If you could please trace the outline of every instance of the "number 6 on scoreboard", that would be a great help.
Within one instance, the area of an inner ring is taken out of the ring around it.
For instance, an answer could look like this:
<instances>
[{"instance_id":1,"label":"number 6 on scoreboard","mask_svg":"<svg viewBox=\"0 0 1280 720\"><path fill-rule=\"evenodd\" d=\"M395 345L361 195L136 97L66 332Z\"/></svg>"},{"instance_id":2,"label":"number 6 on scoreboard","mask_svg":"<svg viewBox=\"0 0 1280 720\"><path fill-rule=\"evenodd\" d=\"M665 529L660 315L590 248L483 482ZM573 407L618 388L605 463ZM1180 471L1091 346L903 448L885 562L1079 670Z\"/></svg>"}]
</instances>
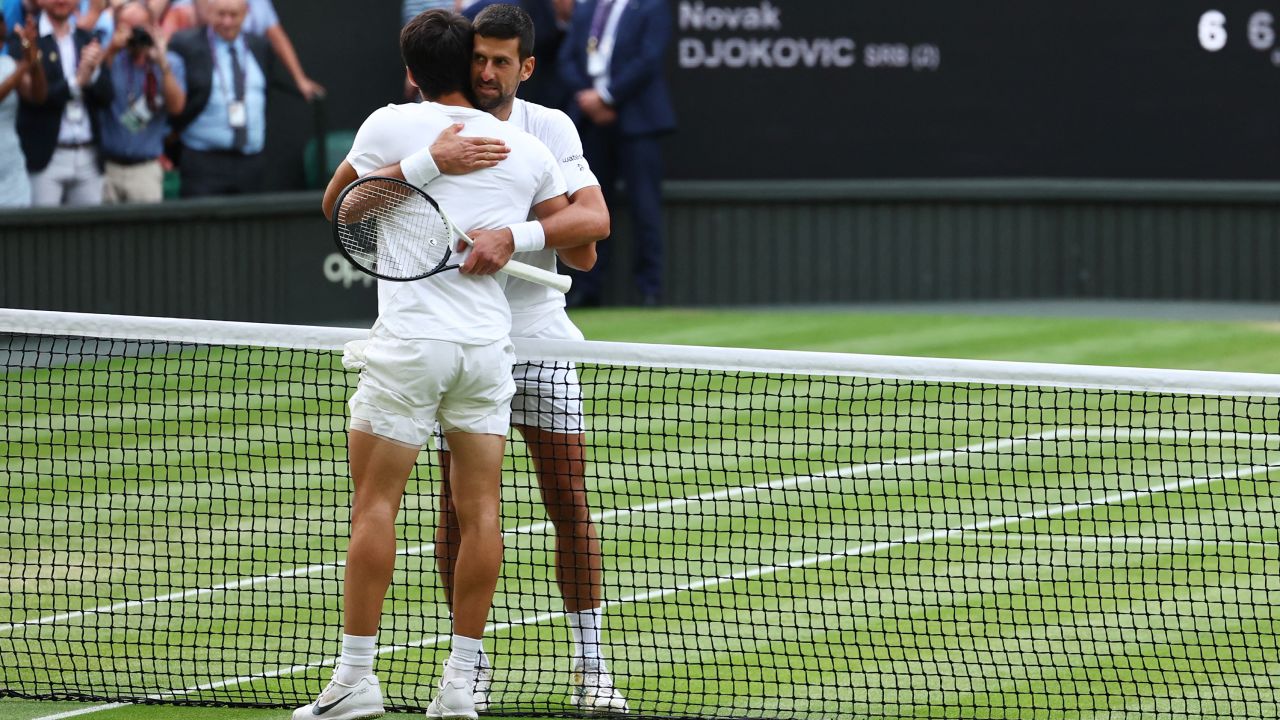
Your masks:
<instances>
[{"instance_id":1,"label":"number 6 on scoreboard","mask_svg":"<svg viewBox=\"0 0 1280 720\"><path fill-rule=\"evenodd\" d=\"M1199 41L1204 49L1211 52L1217 52L1225 47L1228 35L1225 27L1226 19L1222 12L1215 10L1206 11L1201 17L1199 24Z\"/></svg>"}]
</instances>

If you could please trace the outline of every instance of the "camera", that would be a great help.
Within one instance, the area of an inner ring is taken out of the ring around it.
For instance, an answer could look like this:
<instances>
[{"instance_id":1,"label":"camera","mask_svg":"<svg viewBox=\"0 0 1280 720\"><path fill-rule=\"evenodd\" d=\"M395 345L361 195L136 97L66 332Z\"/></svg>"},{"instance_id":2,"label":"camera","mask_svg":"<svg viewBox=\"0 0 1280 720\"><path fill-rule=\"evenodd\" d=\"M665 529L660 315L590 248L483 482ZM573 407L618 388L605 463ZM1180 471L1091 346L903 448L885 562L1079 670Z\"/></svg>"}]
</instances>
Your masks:
<instances>
[{"instance_id":1,"label":"camera","mask_svg":"<svg viewBox=\"0 0 1280 720\"><path fill-rule=\"evenodd\" d=\"M153 36L145 29L141 27L134 26L127 42L128 49L135 52L149 49L155 45Z\"/></svg>"}]
</instances>

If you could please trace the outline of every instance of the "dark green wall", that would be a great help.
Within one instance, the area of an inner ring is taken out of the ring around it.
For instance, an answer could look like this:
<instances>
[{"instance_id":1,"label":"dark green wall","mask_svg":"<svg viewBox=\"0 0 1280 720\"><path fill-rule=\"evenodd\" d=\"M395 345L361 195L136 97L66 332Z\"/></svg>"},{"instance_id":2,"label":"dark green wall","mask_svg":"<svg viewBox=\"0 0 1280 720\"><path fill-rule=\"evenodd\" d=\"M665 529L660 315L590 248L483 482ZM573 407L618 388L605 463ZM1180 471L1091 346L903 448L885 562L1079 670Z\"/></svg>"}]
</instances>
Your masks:
<instances>
[{"instance_id":1,"label":"dark green wall","mask_svg":"<svg viewBox=\"0 0 1280 720\"><path fill-rule=\"evenodd\" d=\"M1114 298L1280 301L1280 183L1145 183L1058 181L900 181L892 182L670 183L667 189L667 303L677 305L747 305L920 300ZM160 206L0 213L0 243L4 248L0 305L9 307L303 323L367 322L377 306L371 282L337 262L316 192L239 199L172 202ZM634 302L629 276L629 230L624 211L615 218L614 257L606 300L614 304Z\"/></svg>"}]
</instances>

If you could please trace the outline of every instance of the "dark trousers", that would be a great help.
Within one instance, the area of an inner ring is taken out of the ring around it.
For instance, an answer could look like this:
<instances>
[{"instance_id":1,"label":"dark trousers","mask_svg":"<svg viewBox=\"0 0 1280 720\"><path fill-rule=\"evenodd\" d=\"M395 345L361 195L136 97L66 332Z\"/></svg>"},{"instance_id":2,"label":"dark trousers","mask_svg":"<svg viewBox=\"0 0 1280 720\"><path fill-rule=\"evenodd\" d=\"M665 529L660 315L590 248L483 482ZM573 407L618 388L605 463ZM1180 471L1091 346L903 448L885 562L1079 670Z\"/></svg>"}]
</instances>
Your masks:
<instances>
[{"instance_id":1,"label":"dark trousers","mask_svg":"<svg viewBox=\"0 0 1280 720\"><path fill-rule=\"evenodd\" d=\"M195 150L189 147L183 147L180 164L181 198L258 193L263 190L266 167L265 153L247 155L235 152Z\"/></svg>"},{"instance_id":2,"label":"dark trousers","mask_svg":"<svg viewBox=\"0 0 1280 720\"><path fill-rule=\"evenodd\" d=\"M617 180L621 178L625 185L631 220L631 250L633 254L633 275L636 288L642 301L656 301L661 295L663 279L664 240L662 202L662 159L660 138L656 135L625 136L618 132L616 126L601 127L584 120L580 128L585 156L600 182L605 198L612 210L616 205L615 201ZM601 296L601 287L617 237L597 245L598 262L591 272L575 274L575 299L583 303L598 302Z\"/></svg>"}]
</instances>

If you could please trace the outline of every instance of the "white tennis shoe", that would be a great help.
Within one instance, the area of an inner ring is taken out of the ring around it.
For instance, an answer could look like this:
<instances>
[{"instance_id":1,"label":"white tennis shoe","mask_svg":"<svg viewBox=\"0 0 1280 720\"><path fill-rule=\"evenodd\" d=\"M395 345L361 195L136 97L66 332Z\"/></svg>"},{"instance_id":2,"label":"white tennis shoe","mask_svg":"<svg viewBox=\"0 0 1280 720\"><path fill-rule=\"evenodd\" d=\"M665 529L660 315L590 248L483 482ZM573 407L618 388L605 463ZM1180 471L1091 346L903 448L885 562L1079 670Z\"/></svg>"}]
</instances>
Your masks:
<instances>
[{"instance_id":1,"label":"white tennis shoe","mask_svg":"<svg viewBox=\"0 0 1280 720\"><path fill-rule=\"evenodd\" d=\"M614 686L611 676L605 668L599 665L584 664L580 662L575 665L572 677L573 694L570 700L573 705L581 710L590 712L624 714L629 712L629 707L622 693Z\"/></svg>"},{"instance_id":2,"label":"white tennis shoe","mask_svg":"<svg viewBox=\"0 0 1280 720\"><path fill-rule=\"evenodd\" d=\"M473 675L465 672L459 673L446 667L446 671L440 680L439 689L426 711L425 717L438 720L477 720L478 716L474 696L476 682Z\"/></svg>"},{"instance_id":3,"label":"white tennis shoe","mask_svg":"<svg viewBox=\"0 0 1280 720\"><path fill-rule=\"evenodd\" d=\"M378 680L375 675L370 674L359 679L355 684L349 685L338 682L336 676L313 703L297 709L292 713L292 720L358 720L381 717L385 712Z\"/></svg>"}]
</instances>

